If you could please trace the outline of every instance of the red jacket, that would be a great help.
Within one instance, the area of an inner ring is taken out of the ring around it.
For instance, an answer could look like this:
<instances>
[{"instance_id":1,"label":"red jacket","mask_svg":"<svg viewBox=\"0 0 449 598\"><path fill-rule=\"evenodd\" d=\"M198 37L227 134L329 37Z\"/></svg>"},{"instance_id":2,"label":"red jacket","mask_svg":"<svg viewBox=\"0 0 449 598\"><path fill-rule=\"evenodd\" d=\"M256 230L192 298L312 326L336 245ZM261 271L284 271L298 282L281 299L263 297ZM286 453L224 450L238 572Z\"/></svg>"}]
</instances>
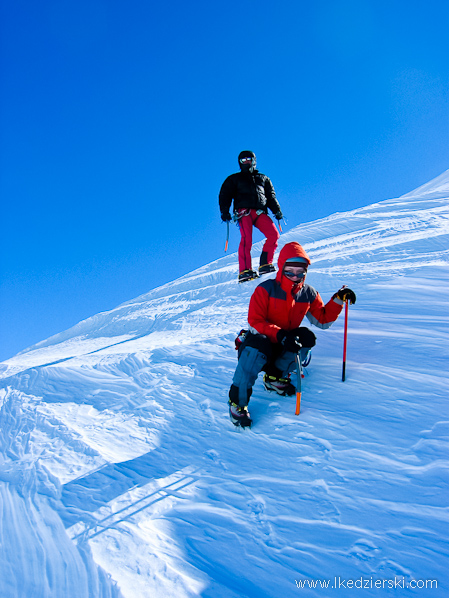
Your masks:
<instances>
[{"instance_id":1,"label":"red jacket","mask_svg":"<svg viewBox=\"0 0 449 598\"><path fill-rule=\"evenodd\" d=\"M305 315L311 324L323 329L327 328L338 318L344 302L337 298L333 298L325 306L317 290L303 282L296 283L288 279L283 273L284 264L286 260L295 257L300 257L306 259L310 265L310 260L303 248L299 243L292 242L285 245L281 251L278 260L278 272L275 279L268 279L257 286L251 298L249 306L248 321L251 331L267 336L271 342L276 343L279 330L291 330L300 326Z\"/></svg>"}]
</instances>

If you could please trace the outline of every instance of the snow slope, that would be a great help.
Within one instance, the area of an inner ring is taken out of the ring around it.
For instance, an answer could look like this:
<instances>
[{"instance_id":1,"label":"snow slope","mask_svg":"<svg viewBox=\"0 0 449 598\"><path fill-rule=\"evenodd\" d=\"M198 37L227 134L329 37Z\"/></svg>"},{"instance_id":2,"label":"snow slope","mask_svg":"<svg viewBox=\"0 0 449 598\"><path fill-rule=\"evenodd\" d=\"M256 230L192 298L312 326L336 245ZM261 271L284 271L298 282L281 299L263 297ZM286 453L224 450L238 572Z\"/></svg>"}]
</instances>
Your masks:
<instances>
[{"instance_id":1,"label":"snow slope","mask_svg":"<svg viewBox=\"0 0 449 598\"><path fill-rule=\"evenodd\" d=\"M301 415L294 416L294 398L282 399L265 392L259 378L249 407L255 423L251 431L237 431L228 421L226 399L236 360L234 337L245 324L248 302L257 282L236 285L237 255L229 255L107 312L101 313L1 364L0 595L4 598L190 597L219 598L318 596L448 596L447 564L449 515L447 502L449 417L447 405L449 174L448 170L437 179L404 196L298 226L282 235L279 248L293 239L303 244L313 260L307 281L327 300L344 283L357 291L357 304L350 308L347 380L341 383L343 317L327 331L315 330L318 340L304 383ZM254 246L255 265L262 246Z\"/></svg>"}]
</instances>

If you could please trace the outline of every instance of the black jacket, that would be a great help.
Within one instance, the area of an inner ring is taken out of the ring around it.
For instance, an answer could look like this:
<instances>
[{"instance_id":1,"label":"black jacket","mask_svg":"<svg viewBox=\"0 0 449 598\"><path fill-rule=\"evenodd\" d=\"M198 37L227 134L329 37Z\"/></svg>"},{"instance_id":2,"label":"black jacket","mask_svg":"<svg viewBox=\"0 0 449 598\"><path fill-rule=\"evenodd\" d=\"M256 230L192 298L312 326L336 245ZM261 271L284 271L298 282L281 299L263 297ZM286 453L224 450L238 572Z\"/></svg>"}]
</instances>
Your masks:
<instances>
[{"instance_id":1,"label":"black jacket","mask_svg":"<svg viewBox=\"0 0 449 598\"><path fill-rule=\"evenodd\" d=\"M273 186L269 177L256 170L253 172L238 172L227 177L222 186L219 195L219 204L221 213L226 213L230 211L232 200L234 200L234 212L241 208L262 210L267 214L268 208L275 214L280 211L280 206L277 200Z\"/></svg>"}]
</instances>

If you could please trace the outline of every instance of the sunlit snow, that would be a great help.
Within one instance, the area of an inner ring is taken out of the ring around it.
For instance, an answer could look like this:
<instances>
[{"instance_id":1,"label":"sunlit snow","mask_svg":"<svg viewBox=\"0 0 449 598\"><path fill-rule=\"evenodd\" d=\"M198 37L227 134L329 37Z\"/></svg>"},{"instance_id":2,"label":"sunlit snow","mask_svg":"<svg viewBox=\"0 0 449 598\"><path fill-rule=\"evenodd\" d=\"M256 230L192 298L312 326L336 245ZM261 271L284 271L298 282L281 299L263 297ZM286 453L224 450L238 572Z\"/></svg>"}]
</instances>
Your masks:
<instances>
[{"instance_id":1,"label":"sunlit snow","mask_svg":"<svg viewBox=\"0 0 449 598\"><path fill-rule=\"evenodd\" d=\"M448 330L449 176L448 172L407 195L291 228L281 236L279 249L289 241L300 241L312 259L307 281L327 300L345 283L357 292L357 303L350 308L346 381L342 383L343 314L329 331L314 330L318 339L303 385L301 413L295 417L294 398L280 398L264 391L260 376L250 403L253 429L237 431L227 418L227 394L236 362L234 337L245 325L249 299L258 281L237 285L237 254L228 255L112 310L94 316L1 364L0 589L1 598L193 598L270 598L302 596L449 596L447 561L449 528L448 493ZM261 243L252 250L256 267ZM329 590L308 586L327 582Z\"/></svg>"}]
</instances>

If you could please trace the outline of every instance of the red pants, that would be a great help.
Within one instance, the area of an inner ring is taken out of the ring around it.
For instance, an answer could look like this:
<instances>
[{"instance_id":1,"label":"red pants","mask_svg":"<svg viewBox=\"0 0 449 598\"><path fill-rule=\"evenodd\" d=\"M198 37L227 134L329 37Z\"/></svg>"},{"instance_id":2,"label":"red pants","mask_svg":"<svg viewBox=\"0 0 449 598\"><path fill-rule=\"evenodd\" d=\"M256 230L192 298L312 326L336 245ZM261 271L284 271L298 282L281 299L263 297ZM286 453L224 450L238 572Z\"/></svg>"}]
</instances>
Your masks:
<instances>
[{"instance_id":1,"label":"red pants","mask_svg":"<svg viewBox=\"0 0 449 598\"><path fill-rule=\"evenodd\" d=\"M239 247L239 271L241 272L248 269L252 269L251 255L252 239L252 227L254 226L261 231L266 238L266 241L261 252L266 252L267 256L267 263L272 263L279 237L279 233L275 225L269 216L264 213L257 215L256 209L251 209L249 215L244 216L238 221L241 234L241 241Z\"/></svg>"}]
</instances>

